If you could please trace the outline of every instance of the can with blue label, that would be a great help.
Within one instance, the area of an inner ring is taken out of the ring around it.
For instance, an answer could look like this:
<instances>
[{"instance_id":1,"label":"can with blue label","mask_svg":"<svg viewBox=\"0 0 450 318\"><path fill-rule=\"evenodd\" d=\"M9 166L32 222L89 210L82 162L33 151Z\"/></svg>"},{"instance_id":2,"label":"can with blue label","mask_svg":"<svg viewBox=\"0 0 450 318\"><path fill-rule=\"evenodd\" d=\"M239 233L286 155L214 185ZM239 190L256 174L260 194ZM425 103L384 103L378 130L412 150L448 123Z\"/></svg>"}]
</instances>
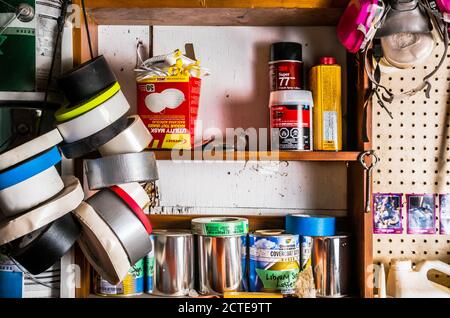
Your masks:
<instances>
[{"instance_id":1,"label":"can with blue label","mask_svg":"<svg viewBox=\"0 0 450 318\"><path fill-rule=\"evenodd\" d=\"M154 275L155 261L154 240L153 235L150 235L150 239L152 243L152 248L145 258L145 292L150 294L153 292L154 282Z\"/></svg>"},{"instance_id":2,"label":"can with blue label","mask_svg":"<svg viewBox=\"0 0 450 318\"><path fill-rule=\"evenodd\" d=\"M136 264L131 267L123 281L116 285L112 285L105 280L97 273L96 273L94 281L94 287L96 295L105 296L134 296L143 294L144 290L144 259L140 259Z\"/></svg>"},{"instance_id":3,"label":"can with blue label","mask_svg":"<svg viewBox=\"0 0 450 318\"><path fill-rule=\"evenodd\" d=\"M311 254L313 241L312 237L308 236L300 236L300 260L301 270L305 269L309 266L311 266Z\"/></svg>"},{"instance_id":4,"label":"can with blue label","mask_svg":"<svg viewBox=\"0 0 450 318\"><path fill-rule=\"evenodd\" d=\"M280 292L286 295L291 295L295 293L295 287L300 267L300 256L299 235L286 234L284 230L259 230L249 235L249 290L252 292Z\"/></svg>"}]
</instances>

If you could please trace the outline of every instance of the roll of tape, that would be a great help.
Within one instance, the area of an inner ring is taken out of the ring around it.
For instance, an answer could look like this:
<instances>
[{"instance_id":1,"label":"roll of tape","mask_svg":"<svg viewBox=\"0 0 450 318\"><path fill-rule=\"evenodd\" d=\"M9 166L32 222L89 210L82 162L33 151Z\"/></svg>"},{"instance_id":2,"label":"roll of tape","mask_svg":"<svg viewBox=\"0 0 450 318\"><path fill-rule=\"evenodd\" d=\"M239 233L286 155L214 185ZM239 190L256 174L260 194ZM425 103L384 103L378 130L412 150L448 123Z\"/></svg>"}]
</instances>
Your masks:
<instances>
[{"instance_id":1,"label":"roll of tape","mask_svg":"<svg viewBox=\"0 0 450 318\"><path fill-rule=\"evenodd\" d=\"M141 209L144 209L150 202L150 198L148 194L145 190L139 183L133 182L134 183L129 183L116 185L119 187L123 190L138 204Z\"/></svg>"},{"instance_id":2,"label":"roll of tape","mask_svg":"<svg viewBox=\"0 0 450 318\"><path fill-rule=\"evenodd\" d=\"M53 129L47 133L40 136L27 142L4 153L0 155L0 171L4 170L9 168L33 157L57 145L63 141L63 139L61 135L57 129Z\"/></svg>"},{"instance_id":3,"label":"roll of tape","mask_svg":"<svg viewBox=\"0 0 450 318\"><path fill-rule=\"evenodd\" d=\"M115 137L103 145L98 149L102 156L106 156L118 154L131 153L135 153L143 151L150 143L152 141L152 137L149 131L138 115L128 117L128 127Z\"/></svg>"},{"instance_id":4,"label":"roll of tape","mask_svg":"<svg viewBox=\"0 0 450 318\"><path fill-rule=\"evenodd\" d=\"M89 262L102 277L110 283L115 285L124 279L131 267L127 254L121 243L115 234L109 226L88 203L82 202L80 206L74 211L75 216L77 217L81 225L81 234L78 240L79 245Z\"/></svg>"},{"instance_id":5,"label":"roll of tape","mask_svg":"<svg viewBox=\"0 0 450 318\"><path fill-rule=\"evenodd\" d=\"M100 146L104 144L119 134L126 127L127 123L127 118L123 116L110 125L96 133L92 135L74 142L72 143L66 143L61 145L60 148L66 158L72 159L73 158L78 158L97 150Z\"/></svg>"},{"instance_id":6,"label":"roll of tape","mask_svg":"<svg viewBox=\"0 0 450 318\"><path fill-rule=\"evenodd\" d=\"M120 199L114 192L109 189L103 189L91 197L86 201L101 217L109 226L118 238L123 246L129 258L131 264L135 264L139 260L147 255L152 248L152 245L150 239L146 230L142 223L130 209L127 204Z\"/></svg>"},{"instance_id":7,"label":"roll of tape","mask_svg":"<svg viewBox=\"0 0 450 318\"><path fill-rule=\"evenodd\" d=\"M235 217L206 217L204 218L200 218L192 219L191 223L192 231L195 234L205 236L240 236L248 234L249 226L248 219Z\"/></svg>"},{"instance_id":8,"label":"roll of tape","mask_svg":"<svg viewBox=\"0 0 450 318\"><path fill-rule=\"evenodd\" d=\"M83 114L68 121L57 124L57 128L63 137L66 143L71 143L81 139L85 138L94 134L110 125L124 115L128 111L130 107L122 91L118 91L115 95L100 105L90 111Z\"/></svg>"},{"instance_id":9,"label":"roll of tape","mask_svg":"<svg viewBox=\"0 0 450 318\"><path fill-rule=\"evenodd\" d=\"M133 153L116 155L95 159L85 160L84 165L89 187L91 190L104 188L119 184L135 182L148 182L158 180L158 174L154 152L143 152L141 153Z\"/></svg>"},{"instance_id":10,"label":"roll of tape","mask_svg":"<svg viewBox=\"0 0 450 318\"><path fill-rule=\"evenodd\" d=\"M12 217L20 213L30 209L44 202L57 194L64 188L64 184L55 167L53 166L26 180L0 191L0 208L6 217Z\"/></svg>"},{"instance_id":11,"label":"roll of tape","mask_svg":"<svg viewBox=\"0 0 450 318\"><path fill-rule=\"evenodd\" d=\"M0 174L0 190L2 190L12 186L26 180L47 169L55 165L62 160L61 155L56 147L53 148L16 166L9 169L1 173Z\"/></svg>"},{"instance_id":12,"label":"roll of tape","mask_svg":"<svg viewBox=\"0 0 450 318\"><path fill-rule=\"evenodd\" d=\"M65 255L73 245L80 235L80 226L71 213L68 213L45 227L37 230L29 234L10 243L8 247L11 256L33 275L37 275L48 269Z\"/></svg>"},{"instance_id":13,"label":"roll of tape","mask_svg":"<svg viewBox=\"0 0 450 318\"><path fill-rule=\"evenodd\" d=\"M112 186L110 189L126 203L140 221L149 235L152 231L152 226L151 226L150 222L142 209L136 201L125 191L120 187L116 186Z\"/></svg>"},{"instance_id":14,"label":"roll of tape","mask_svg":"<svg viewBox=\"0 0 450 318\"><path fill-rule=\"evenodd\" d=\"M103 55L101 55L84 63L61 76L58 80L58 86L64 93L68 101L72 104L77 104L82 101L86 100L97 94L117 81L115 76L109 65Z\"/></svg>"},{"instance_id":15,"label":"roll of tape","mask_svg":"<svg viewBox=\"0 0 450 318\"><path fill-rule=\"evenodd\" d=\"M4 223L0 224L0 246L30 233L45 226L72 211L81 203L84 197L84 192L78 179L72 176L62 177L64 184L64 189L55 197L43 204L31 210L12 219L8 219Z\"/></svg>"},{"instance_id":16,"label":"roll of tape","mask_svg":"<svg viewBox=\"0 0 450 318\"><path fill-rule=\"evenodd\" d=\"M295 234L303 236L331 236L335 235L335 218L326 216L312 216L301 214L292 214L286 216L286 231L291 234Z\"/></svg>"},{"instance_id":17,"label":"roll of tape","mask_svg":"<svg viewBox=\"0 0 450 318\"><path fill-rule=\"evenodd\" d=\"M63 122L77 117L89 111L102 104L115 95L120 90L120 86L118 82L117 82L112 85L93 97L82 103L74 106L66 106L59 109L55 112L55 117L58 122Z\"/></svg>"}]
</instances>

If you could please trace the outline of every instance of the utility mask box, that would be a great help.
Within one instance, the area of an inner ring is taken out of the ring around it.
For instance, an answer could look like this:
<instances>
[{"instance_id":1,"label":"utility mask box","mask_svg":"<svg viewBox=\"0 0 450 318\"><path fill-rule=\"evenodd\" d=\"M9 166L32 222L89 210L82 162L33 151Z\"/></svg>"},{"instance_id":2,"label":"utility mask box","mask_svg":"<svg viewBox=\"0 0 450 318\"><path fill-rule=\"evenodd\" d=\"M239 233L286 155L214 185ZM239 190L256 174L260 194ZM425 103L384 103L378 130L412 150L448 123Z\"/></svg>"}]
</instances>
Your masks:
<instances>
[{"instance_id":1,"label":"utility mask box","mask_svg":"<svg viewBox=\"0 0 450 318\"><path fill-rule=\"evenodd\" d=\"M194 147L195 133L195 122L197 118L199 105L201 82L200 78L187 75L178 75L176 76L153 76L137 82L137 108L138 114L148 128L153 137L153 141L148 147L154 149L190 149Z\"/></svg>"}]
</instances>

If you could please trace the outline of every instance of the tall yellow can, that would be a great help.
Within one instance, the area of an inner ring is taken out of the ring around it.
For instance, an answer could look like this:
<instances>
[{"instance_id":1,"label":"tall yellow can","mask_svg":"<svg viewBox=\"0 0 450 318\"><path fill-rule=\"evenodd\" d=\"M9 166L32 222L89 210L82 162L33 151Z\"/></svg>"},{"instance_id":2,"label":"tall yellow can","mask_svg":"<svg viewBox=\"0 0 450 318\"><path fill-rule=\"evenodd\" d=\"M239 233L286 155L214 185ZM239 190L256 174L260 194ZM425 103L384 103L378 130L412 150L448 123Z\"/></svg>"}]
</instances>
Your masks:
<instances>
[{"instance_id":1,"label":"tall yellow can","mask_svg":"<svg viewBox=\"0 0 450 318\"><path fill-rule=\"evenodd\" d=\"M342 150L342 116L341 93L341 69L340 65L336 64L336 59L333 57L321 57L320 64L311 68L310 75L310 90L312 91L314 103L313 113L314 129L314 150L337 151Z\"/></svg>"}]
</instances>

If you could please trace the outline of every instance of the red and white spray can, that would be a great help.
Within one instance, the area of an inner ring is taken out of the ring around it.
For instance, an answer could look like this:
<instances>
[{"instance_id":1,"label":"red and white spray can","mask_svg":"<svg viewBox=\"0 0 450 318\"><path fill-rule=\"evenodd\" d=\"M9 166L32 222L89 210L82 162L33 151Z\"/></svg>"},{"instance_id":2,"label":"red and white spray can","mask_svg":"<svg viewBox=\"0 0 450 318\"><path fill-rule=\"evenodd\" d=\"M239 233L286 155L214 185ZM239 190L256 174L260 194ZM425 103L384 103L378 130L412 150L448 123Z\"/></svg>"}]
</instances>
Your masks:
<instances>
[{"instance_id":1,"label":"red and white spray can","mask_svg":"<svg viewBox=\"0 0 450 318\"><path fill-rule=\"evenodd\" d=\"M270 78L270 91L289 90L299 90L303 89L303 72L302 51L302 47L300 43L292 42L278 42L271 45L269 66Z\"/></svg>"}]
</instances>

